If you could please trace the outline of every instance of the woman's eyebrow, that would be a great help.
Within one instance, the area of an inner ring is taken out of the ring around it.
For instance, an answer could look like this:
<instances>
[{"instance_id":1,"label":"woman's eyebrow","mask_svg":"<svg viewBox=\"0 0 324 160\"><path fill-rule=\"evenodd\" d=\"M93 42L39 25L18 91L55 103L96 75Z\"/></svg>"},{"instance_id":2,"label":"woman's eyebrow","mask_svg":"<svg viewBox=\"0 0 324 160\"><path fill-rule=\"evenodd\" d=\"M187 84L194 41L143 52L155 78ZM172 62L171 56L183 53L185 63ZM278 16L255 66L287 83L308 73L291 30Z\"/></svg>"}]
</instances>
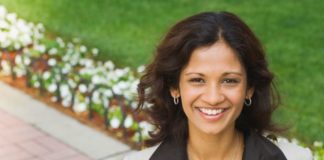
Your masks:
<instances>
[{"instance_id":1,"label":"woman's eyebrow","mask_svg":"<svg viewBox=\"0 0 324 160\"><path fill-rule=\"evenodd\" d=\"M233 74L241 76L243 75L243 73L239 71L228 71L230 72L225 72L221 75L228 75ZM204 74L197 72L188 72L184 74L187 75L195 75L204 76Z\"/></svg>"},{"instance_id":2,"label":"woman's eyebrow","mask_svg":"<svg viewBox=\"0 0 324 160\"><path fill-rule=\"evenodd\" d=\"M187 75L195 75L204 76L204 74L197 72L188 72L184 74Z\"/></svg>"},{"instance_id":3,"label":"woman's eyebrow","mask_svg":"<svg viewBox=\"0 0 324 160\"><path fill-rule=\"evenodd\" d=\"M228 75L233 74L241 76L243 76L243 73L239 71L231 71L229 72L224 72L223 75Z\"/></svg>"}]
</instances>

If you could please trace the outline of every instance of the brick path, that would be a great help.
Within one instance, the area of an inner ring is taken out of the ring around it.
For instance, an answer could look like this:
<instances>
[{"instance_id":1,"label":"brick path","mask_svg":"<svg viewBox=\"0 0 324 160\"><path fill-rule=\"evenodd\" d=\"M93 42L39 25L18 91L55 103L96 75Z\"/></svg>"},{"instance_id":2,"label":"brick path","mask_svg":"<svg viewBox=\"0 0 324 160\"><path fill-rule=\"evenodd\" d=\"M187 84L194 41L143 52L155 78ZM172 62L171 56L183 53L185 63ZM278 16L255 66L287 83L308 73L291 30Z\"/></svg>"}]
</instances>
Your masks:
<instances>
[{"instance_id":1,"label":"brick path","mask_svg":"<svg viewBox=\"0 0 324 160\"><path fill-rule=\"evenodd\" d=\"M69 160L91 160L88 157L76 150L58 140L43 132L34 126L30 125L0 109L0 159L3 160L62 160L60 159Z\"/></svg>"}]
</instances>

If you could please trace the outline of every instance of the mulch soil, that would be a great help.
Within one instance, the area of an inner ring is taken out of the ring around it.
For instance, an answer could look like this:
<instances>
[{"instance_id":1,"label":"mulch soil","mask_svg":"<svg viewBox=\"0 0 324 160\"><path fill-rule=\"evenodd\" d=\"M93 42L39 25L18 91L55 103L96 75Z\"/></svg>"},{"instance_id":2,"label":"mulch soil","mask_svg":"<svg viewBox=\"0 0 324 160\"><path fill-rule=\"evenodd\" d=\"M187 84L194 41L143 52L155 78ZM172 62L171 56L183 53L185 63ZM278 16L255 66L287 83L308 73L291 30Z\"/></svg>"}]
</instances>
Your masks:
<instances>
[{"instance_id":1,"label":"mulch soil","mask_svg":"<svg viewBox=\"0 0 324 160\"><path fill-rule=\"evenodd\" d=\"M15 79L17 80L12 80L11 76L4 76L0 75L0 80L24 92L32 97L37 100L42 102L55 109L65 114L94 129L116 139L117 139L127 145L135 149L139 149L140 148L139 144L134 144L129 138L129 136L124 136L123 134L123 130L121 129L114 129L106 128L103 117L98 114L95 111L92 119L89 119L88 111L80 113L77 113L72 110L72 108L67 108L63 106L59 103L51 101L51 97L54 96L47 93L41 95L39 90L35 88L28 88L25 84L25 79L24 77L18 78Z\"/></svg>"}]
</instances>

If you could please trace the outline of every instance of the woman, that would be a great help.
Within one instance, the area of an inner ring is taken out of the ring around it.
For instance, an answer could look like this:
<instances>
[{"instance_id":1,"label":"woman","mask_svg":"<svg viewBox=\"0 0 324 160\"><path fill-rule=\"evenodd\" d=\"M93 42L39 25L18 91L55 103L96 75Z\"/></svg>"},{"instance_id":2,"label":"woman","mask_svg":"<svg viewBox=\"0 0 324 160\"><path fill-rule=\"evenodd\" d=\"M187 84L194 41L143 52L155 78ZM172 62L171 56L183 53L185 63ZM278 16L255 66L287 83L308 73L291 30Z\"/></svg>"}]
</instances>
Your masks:
<instances>
[{"instance_id":1,"label":"woman","mask_svg":"<svg viewBox=\"0 0 324 160\"><path fill-rule=\"evenodd\" d=\"M153 62L147 67L145 75L141 78L139 86L139 107L142 108L145 102L153 104L148 110L152 123L156 126L156 130L151 134L152 138L149 142L152 147L128 157L125 159L134 160L138 159L163 160L251 160L285 160L286 158L282 150L262 135L266 133L274 133L278 130L271 120L271 116L278 103L278 98L272 84L273 74L269 71L264 51L259 41L246 24L235 15L227 12L214 13L208 12L198 14L181 21L171 28L158 47Z\"/></svg>"}]
</instances>

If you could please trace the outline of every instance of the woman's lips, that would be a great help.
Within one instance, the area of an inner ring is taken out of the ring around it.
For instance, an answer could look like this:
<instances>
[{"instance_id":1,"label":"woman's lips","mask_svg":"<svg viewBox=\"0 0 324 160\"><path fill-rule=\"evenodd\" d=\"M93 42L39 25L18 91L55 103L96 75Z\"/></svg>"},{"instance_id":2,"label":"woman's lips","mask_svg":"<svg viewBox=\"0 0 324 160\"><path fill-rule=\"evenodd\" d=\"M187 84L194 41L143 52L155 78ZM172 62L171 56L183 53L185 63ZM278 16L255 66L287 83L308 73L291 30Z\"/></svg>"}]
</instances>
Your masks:
<instances>
[{"instance_id":1,"label":"woman's lips","mask_svg":"<svg viewBox=\"0 0 324 160\"><path fill-rule=\"evenodd\" d=\"M199 112L202 117L207 120L211 121L215 121L220 119L228 109L229 108L216 108L200 107L196 107L196 108Z\"/></svg>"}]
</instances>

